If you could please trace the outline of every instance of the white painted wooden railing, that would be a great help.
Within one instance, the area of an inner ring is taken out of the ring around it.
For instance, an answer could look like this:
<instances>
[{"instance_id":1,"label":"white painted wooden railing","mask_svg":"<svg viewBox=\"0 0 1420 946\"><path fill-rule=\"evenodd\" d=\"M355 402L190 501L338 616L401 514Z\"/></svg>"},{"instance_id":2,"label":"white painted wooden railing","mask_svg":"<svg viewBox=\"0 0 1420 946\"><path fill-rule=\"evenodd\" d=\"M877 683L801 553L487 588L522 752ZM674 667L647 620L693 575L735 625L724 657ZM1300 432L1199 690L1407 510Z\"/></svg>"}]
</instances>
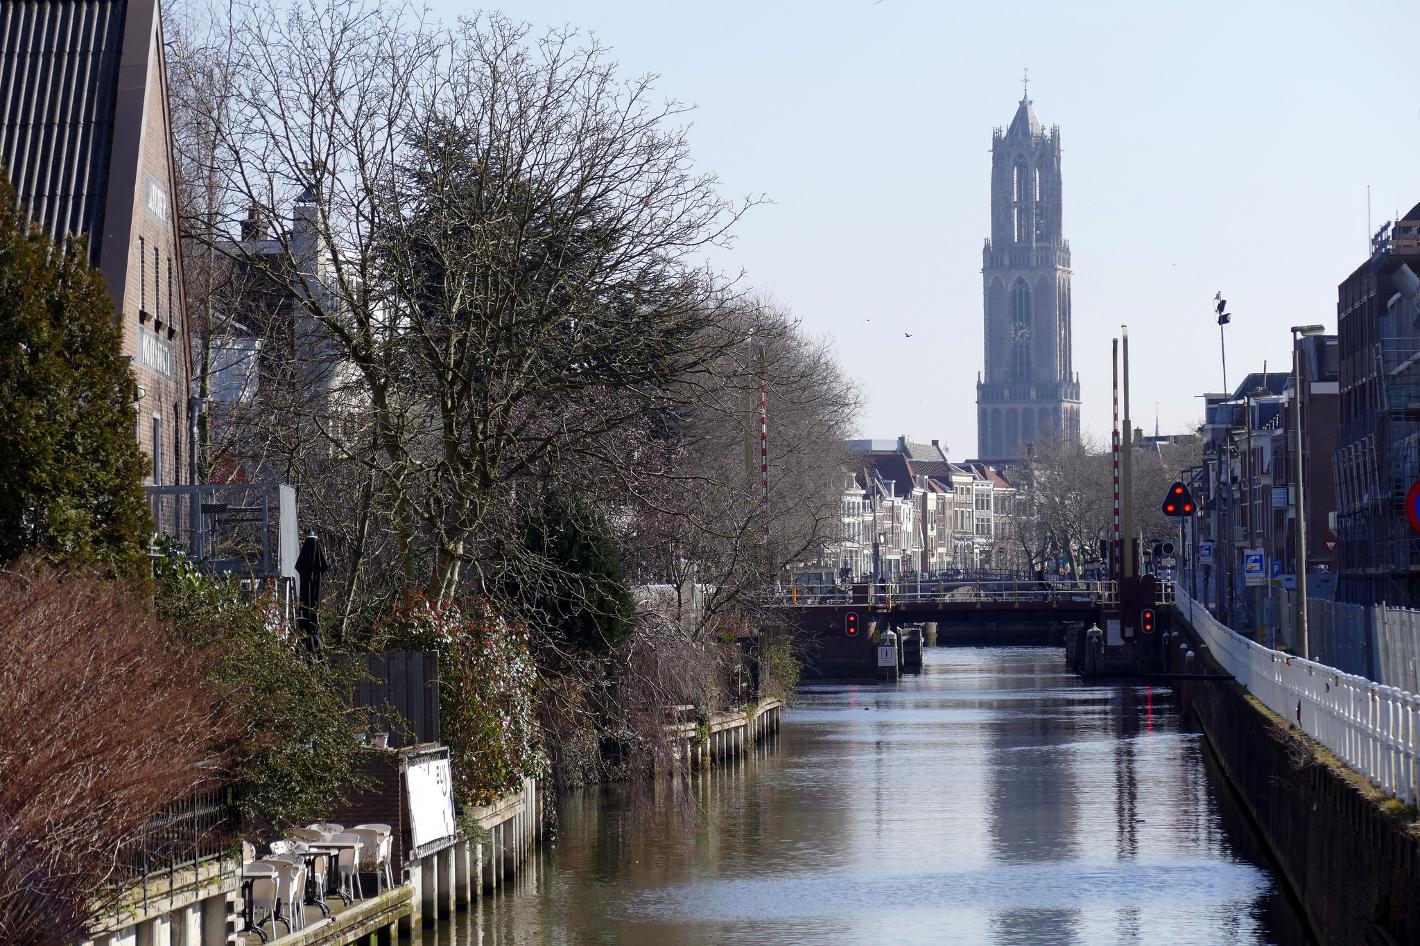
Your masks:
<instances>
[{"instance_id":1,"label":"white painted wooden railing","mask_svg":"<svg viewBox=\"0 0 1420 946\"><path fill-rule=\"evenodd\" d=\"M1420 721L1420 696L1263 646L1219 623L1203 605L1190 598L1181 585L1175 587L1177 607L1209 648L1214 658L1261 702L1336 754L1343 762L1404 802L1413 803L1420 797L1420 739L1416 738Z\"/></svg>"}]
</instances>

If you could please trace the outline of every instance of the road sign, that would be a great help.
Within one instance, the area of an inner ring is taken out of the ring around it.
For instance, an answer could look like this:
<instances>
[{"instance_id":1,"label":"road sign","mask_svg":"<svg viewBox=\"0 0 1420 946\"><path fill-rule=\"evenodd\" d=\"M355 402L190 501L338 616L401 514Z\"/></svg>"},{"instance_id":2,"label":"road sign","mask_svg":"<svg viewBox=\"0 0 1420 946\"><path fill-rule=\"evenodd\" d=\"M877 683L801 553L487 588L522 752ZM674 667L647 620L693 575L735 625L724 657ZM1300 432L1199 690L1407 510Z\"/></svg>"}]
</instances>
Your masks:
<instances>
[{"instance_id":1,"label":"road sign","mask_svg":"<svg viewBox=\"0 0 1420 946\"><path fill-rule=\"evenodd\" d=\"M1414 531L1420 532L1420 480L1417 480L1410 488L1406 496L1405 507L1407 518Z\"/></svg>"},{"instance_id":2,"label":"road sign","mask_svg":"<svg viewBox=\"0 0 1420 946\"><path fill-rule=\"evenodd\" d=\"M881 645L877 649L877 663L878 667L896 667L897 663L897 648L895 644Z\"/></svg>"},{"instance_id":3,"label":"road sign","mask_svg":"<svg viewBox=\"0 0 1420 946\"><path fill-rule=\"evenodd\" d=\"M1270 564L1270 576L1273 578L1277 578L1281 576L1282 572L1282 564L1280 560L1273 558Z\"/></svg>"},{"instance_id":4,"label":"road sign","mask_svg":"<svg viewBox=\"0 0 1420 946\"><path fill-rule=\"evenodd\" d=\"M1214 560L1214 546L1212 541L1201 541L1199 544L1199 562L1202 564L1212 564Z\"/></svg>"},{"instance_id":5,"label":"road sign","mask_svg":"<svg viewBox=\"0 0 1420 946\"><path fill-rule=\"evenodd\" d=\"M1243 554L1243 572L1246 586L1266 585L1265 560L1265 553L1260 549L1244 549Z\"/></svg>"},{"instance_id":6,"label":"road sign","mask_svg":"<svg viewBox=\"0 0 1420 946\"><path fill-rule=\"evenodd\" d=\"M1338 543L1337 539L1333 538L1326 538L1323 542L1325 550L1329 553L1333 553L1336 551Z\"/></svg>"}]
</instances>

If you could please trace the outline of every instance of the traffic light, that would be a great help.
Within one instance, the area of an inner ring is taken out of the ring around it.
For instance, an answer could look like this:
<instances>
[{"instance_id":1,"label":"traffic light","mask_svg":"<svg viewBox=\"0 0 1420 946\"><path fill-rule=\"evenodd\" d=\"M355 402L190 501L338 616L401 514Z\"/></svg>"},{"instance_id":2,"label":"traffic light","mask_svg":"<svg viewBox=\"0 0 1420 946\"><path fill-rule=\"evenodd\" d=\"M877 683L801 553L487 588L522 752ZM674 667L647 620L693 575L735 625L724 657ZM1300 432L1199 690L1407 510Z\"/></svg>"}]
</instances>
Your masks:
<instances>
[{"instance_id":1,"label":"traffic light","mask_svg":"<svg viewBox=\"0 0 1420 946\"><path fill-rule=\"evenodd\" d=\"M1154 632L1156 623L1155 612L1153 608L1143 608L1140 613L1140 629L1143 634L1151 634Z\"/></svg>"},{"instance_id":2,"label":"traffic light","mask_svg":"<svg viewBox=\"0 0 1420 946\"><path fill-rule=\"evenodd\" d=\"M1175 481L1170 487L1162 505L1163 514L1170 517L1181 517L1193 515L1196 510L1196 506L1189 490L1183 483Z\"/></svg>"},{"instance_id":3,"label":"traffic light","mask_svg":"<svg viewBox=\"0 0 1420 946\"><path fill-rule=\"evenodd\" d=\"M1170 557L1174 556L1176 550L1175 543L1171 541L1163 541L1161 550L1164 557Z\"/></svg>"},{"instance_id":4,"label":"traffic light","mask_svg":"<svg viewBox=\"0 0 1420 946\"><path fill-rule=\"evenodd\" d=\"M857 612L851 611L845 614L844 623L844 629L847 636L851 637L855 637L859 634L858 616Z\"/></svg>"}]
</instances>

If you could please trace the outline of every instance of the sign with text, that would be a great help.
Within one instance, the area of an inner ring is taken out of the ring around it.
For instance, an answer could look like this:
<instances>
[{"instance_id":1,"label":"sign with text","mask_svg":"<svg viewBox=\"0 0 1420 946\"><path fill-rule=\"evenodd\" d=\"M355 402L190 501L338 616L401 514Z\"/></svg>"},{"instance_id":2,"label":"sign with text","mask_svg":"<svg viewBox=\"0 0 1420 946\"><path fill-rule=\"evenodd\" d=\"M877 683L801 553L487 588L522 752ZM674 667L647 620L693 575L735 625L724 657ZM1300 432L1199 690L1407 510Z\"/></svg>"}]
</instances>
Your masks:
<instances>
[{"instance_id":1,"label":"sign with text","mask_svg":"<svg viewBox=\"0 0 1420 946\"><path fill-rule=\"evenodd\" d=\"M173 378L174 349L172 344L155 333L139 329L139 360L141 364L167 378Z\"/></svg>"},{"instance_id":2,"label":"sign with text","mask_svg":"<svg viewBox=\"0 0 1420 946\"><path fill-rule=\"evenodd\" d=\"M450 760L446 757L431 759L411 764L405 770L411 826L412 844L416 849L426 844L455 836L456 832L452 791Z\"/></svg>"},{"instance_id":3,"label":"sign with text","mask_svg":"<svg viewBox=\"0 0 1420 946\"><path fill-rule=\"evenodd\" d=\"M1257 586L1266 584L1265 555L1262 549L1243 549L1243 572L1246 586Z\"/></svg>"},{"instance_id":4,"label":"sign with text","mask_svg":"<svg viewBox=\"0 0 1420 946\"><path fill-rule=\"evenodd\" d=\"M1212 564L1214 560L1214 544L1210 541L1203 541L1199 543L1199 550L1198 559L1201 564Z\"/></svg>"}]
</instances>

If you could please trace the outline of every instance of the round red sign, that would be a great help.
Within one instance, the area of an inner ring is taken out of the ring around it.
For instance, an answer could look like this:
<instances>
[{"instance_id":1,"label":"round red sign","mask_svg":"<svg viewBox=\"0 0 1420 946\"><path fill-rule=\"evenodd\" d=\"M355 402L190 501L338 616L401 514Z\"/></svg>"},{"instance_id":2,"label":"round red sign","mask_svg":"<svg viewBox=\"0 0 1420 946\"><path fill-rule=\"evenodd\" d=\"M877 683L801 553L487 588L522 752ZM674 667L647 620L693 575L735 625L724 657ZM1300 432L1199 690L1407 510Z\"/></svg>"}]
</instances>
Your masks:
<instances>
[{"instance_id":1,"label":"round red sign","mask_svg":"<svg viewBox=\"0 0 1420 946\"><path fill-rule=\"evenodd\" d=\"M1413 530L1420 534L1420 480L1417 480L1410 488L1406 496L1405 507L1406 516Z\"/></svg>"}]
</instances>

